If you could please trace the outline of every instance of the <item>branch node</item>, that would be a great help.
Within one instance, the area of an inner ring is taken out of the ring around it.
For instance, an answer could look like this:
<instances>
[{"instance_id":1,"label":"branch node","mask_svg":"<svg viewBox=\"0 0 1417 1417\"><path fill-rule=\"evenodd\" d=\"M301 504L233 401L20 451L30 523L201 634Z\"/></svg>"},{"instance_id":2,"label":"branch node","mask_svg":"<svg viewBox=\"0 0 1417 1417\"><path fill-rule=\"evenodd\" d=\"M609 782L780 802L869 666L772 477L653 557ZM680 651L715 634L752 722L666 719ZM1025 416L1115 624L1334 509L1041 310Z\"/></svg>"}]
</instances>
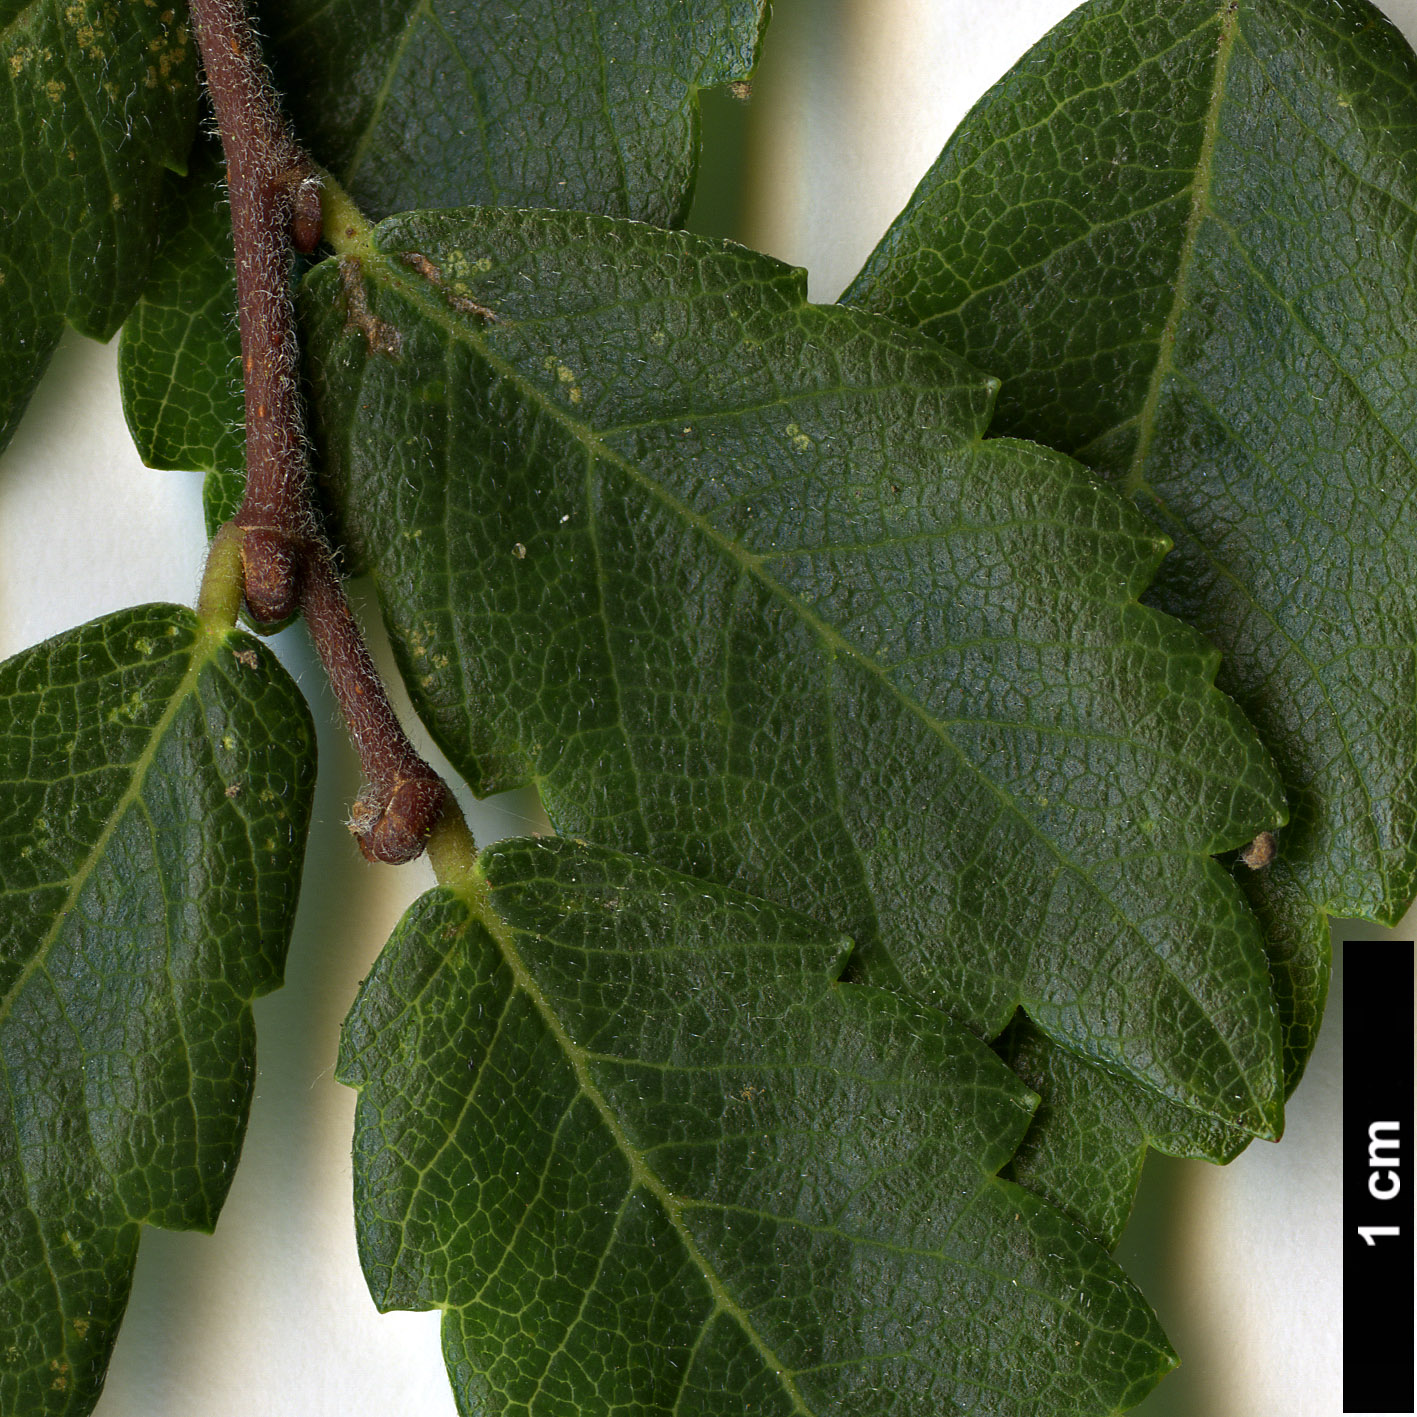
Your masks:
<instances>
[{"instance_id":1,"label":"branch node","mask_svg":"<svg viewBox=\"0 0 1417 1417\"><path fill-rule=\"evenodd\" d=\"M402 779L387 794L372 786L365 789L356 800L351 811L349 827L365 857L370 860L391 864L405 864L423 853L430 834L442 814L447 794L444 784L436 778L411 777Z\"/></svg>"},{"instance_id":2,"label":"branch node","mask_svg":"<svg viewBox=\"0 0 1417 1417\"><path fill-rule=\"evenodd\" d=\"M306 171L301 174L292 192L289 228L291 244L297 252L307 255L314 253L322 240L323 228L320 179Z\"/></svg>"},{"instance_id":3,"label":"branch node","mask_svg":"<svg viewBox=\"0 0 1417 1417\"><path fill-rule=\"evenodd\" d=\"M321 175L289 135L242 0L192 0L192 16L226 156L235 249L245 391L248 475L244 500L219 547L219 562L203 589L203 615L211 622L228 612L233 623L243 581L246 606L257 625L273 627L302 611L370 783L354 806L349 825L369 859L399 864L420 856L447 798L447 791L404 734L353 614L314 514L299 395L298 346L290 284L290 247L312 254L323 237ZM398 333L374 319L365 306L366 336L398 352ZM342 266L349 302L364 296L357 267Z\"/></svg>"},{"instance_id":4,"label":"branch node","mask_svg":"<svg viewBox=\"0 0 1417 1417\"><path fill-rule=\"evenodd\" d=\"M253 620L262 625L274 625L287 620L299 610L301 599L301 569L304 547L301 541L280 530L257 526L246 531L241 547L244 575L245 601Z\"/></svg>"}]
</instances>

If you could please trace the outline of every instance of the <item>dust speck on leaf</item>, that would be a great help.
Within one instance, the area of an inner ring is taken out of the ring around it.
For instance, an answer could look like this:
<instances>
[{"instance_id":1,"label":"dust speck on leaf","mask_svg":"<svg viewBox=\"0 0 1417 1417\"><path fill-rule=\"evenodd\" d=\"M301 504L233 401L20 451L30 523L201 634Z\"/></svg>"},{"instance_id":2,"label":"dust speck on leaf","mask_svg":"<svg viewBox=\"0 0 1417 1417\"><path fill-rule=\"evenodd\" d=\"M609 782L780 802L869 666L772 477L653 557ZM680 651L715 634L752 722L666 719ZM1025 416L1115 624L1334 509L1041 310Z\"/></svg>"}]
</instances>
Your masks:
<instances>
[{"instance_id":1,"label":"dust speck on leaf","mask_svg":"<svg viewBox=\"0 0 1417 1417\"><path fill-rule=\"evenodd\" d=\"M1241 851L1238 859L1252 870L1258 870L1267 866L1274 860L1277 850L1277 840L1274 832L1264 831L1256 836L1252 842Z\"/></svg>"}]
</instances>

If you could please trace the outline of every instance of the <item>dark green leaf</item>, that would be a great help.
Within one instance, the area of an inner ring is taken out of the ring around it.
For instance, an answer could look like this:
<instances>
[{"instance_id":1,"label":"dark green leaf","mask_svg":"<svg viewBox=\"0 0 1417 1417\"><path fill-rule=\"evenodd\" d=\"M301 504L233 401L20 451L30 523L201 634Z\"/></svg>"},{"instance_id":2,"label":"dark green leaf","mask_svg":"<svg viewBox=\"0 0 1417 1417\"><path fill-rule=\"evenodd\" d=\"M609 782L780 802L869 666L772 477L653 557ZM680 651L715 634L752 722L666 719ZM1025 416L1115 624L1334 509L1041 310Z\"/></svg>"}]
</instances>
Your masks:
<instances>
[{"instance_id":1,"label":"dark green leaf","mask_svg":"<svg viewBox=\"0 0 1417 1417\"><path fill-rule=\"evenodd\" d=\"M143 293L123 326L119 347L119 379L126 419L140 456L149 467L213 473L207 484L218 495L205 497L210 533L231 515L213 521L213 501L226 502L225 490L234 487L238 506L244 481L245 431L232 231L219 152L215 143L198 144L186 179L170 178L165 205L165 234Z\"/></svg>"},{"instance_id":2,"label":"dark green leaf","mask_svg":"<svg viewBox=\"0 0 1417 1417\"><path fill-rule=\"evenodd\" d=\"M254 1072L251 999L278 985L294 910L313 773L313 736L302 699L268 651L246 635L207 628L178 606L148 606L108 616L20 654L0 670L0 1083L0 1412L84 1415L96 1400L127 1296L141 1225L210 1229L226 1195L239 1150Z\"/></svg>"},{"instance_id":3,"label":"dark green leaf","mask_svg":"<svg viewBox=\"0 0 1417 1417\"><path fill-rule=\"evenodd\" d=\"M0 0L0 448L7 442L67 322L86 335L106 340L117 328L142 286L158 231L158 199L164 167L180 168L192 140L198 84L184 12L148 4L77 0Z\"/></svg>"},{"instance_id":4,"label":"dark green leaf","mask_svg":"<svg viewBox=\"0 0 1417 1417\"><path fill-rule=\"evenodd\" d=\"M234 516L241 505L245 491L245 470L233 469L223 469L208 472L203 481L203 497L204 517L209 535L213 535L217 529Z\"/></svg>"},{"instance_id":5,"label":"dark green leaf","mask_svg":"<svg viewBox=\"0 0 1417 1417\"><path fill-rule=\"evenodd\" d=\"M1273 866L1239 876L1267 931L1291 1088L1301 1075L1321 1018L1329 971L1328 912L1396 922L1417 886L1417 722L1412 713L1417 596L1410 570L1417 547L1409 505L1417 431L1412 420L1417 369L1408 335L1417 313L1413 281L1417 64L1402 38L1362 0L1109 0L1080 7L975 108L844 298L910 323L1005 379L998 415L1002 429L1065 448L1112 478L1177 545L1150 598L1201 628L1225 652L1219 681L1255 722L1280 765L1292 813ZM1092 1122L1082 1120L1079 1137L1045 1144L1066 1153L1091 1143Z\"/></svg>"},{"instance_id":6,"label":"dark green leaf","mask_svg":"<svg viewBox=\"0 0 1417 1417\"><path fill-rule=\"evenodd\" d=\"M888 992L834 981L848 945L784 910L635 860L563 841L507 843L484 854L480 878L426 895L408 912L360 993L342 1039L340 1077L361 1089L355 1126L356 1210L364 1269L380 1308L442 1306L444 1349L460 1410L467 1414L776 1414L911 1417L966 1410L977 1414L1111 1414L1138 1400L1173 1361L1153 1316L1100 1249L1037 1199L994 1175L1026 1125L1032 1097L974 1037Z\"/></svg>"},{"instance_id":7,"label":"dark green leaf","mask_svg":"<svg viewBox=\"0 0 1417 1417\"><path fill-rule=\"evenodd\" d=\"M122 328L119 347L119 377L125 415L140 456L151 467L205 472L203 499L208 532L211 536L240 508L245 488L245 424L233 241L224 170L218 143L203 141L194 148L188 177L169 178L165 198L165 234L142 294Z\"/></svg>"},{"instance_id":8,"label":"dark green leaf","mask_svg":"<svg viewBox=\"0 0 1417 1417\"><path fill-rule=\"evenodd\" d=\"M1048 1200L1109 1250L1115 1246L1127 1222L1148 1146L1169 1154L1223 1163L1233 1159L1250 1140L1249 1135L1129 1085L1056 1045L1020 1015L995 1045L1012 1070L1041 1096L1031 1127L1005 1173Z\"/></svg>"},{"instance_id":9,"label":"dark green leaf","mask_svg":"<svg viewBox=\"0 0 1417 1417\"><path fill-rule=\"evenodd\" d=\"M1275 929L1281 993L1293 1006L1291 1078L1300 1070L1323 1004L1328 944L1319 911L1395 922L1417 889L1417 720L1413 715L1417 537L1410 505L1417 432L1417 363L1410 336L1417 314L1411 255L1417 247L1417 62L1397 32L1363 0L1106 0L1081 7L980 102L845 298L912 323L1006 380L998 414L1002 428L1067 449L1113 478L1178 545L1152 594L1157 603L1199 626L1225 652L1220 681L1259 727L1281 768L1292 810L1274 865L1244 882Z\"/></svg>"},{"instance_id":10,"label":"dark green leaf","mask_svg":"<svg viewBox=\"0 0 1417 1417\"><path fill-rule=\"evenodd\" d=\"M903 986L992 1037L1021 1002L1050 1034L1180 1102L1264 1133L1277 1127L1280 1083L1273 1002L1257 929L1232 882L1207 853L1238 844L1282 810L1270 769L1242 717L1210 686L1216 657L1191 631L1136 603L1165 546L1129 507L1067 460L1030 444L981 438L995 387L917 335L861 313L806 304L801 273L739 248L586 216L489 212L410 215L387 222L362 258L327 263L307 280L304 305L332 485L357 554L374 569L398 656L421 713L479 792L532 779L561 831L597 838L821 916L857 940L870 979Z\"/></svg>"},{"instance_id":11,"label":"dark green leaf","mask_svg":"<svg viewBox=\"0 0 1417 1417\"><path fill-rule=\"evenodd\" d=\"M407 208L481 204L586 210L674 225L687 214L698 153L698 89L748 77L766 16L766 0L527 0L515 5L432 6L421 0L285 0L267 7L274 67L302 138L369 212L383 215Z\"/></svg>"}]
</instances>

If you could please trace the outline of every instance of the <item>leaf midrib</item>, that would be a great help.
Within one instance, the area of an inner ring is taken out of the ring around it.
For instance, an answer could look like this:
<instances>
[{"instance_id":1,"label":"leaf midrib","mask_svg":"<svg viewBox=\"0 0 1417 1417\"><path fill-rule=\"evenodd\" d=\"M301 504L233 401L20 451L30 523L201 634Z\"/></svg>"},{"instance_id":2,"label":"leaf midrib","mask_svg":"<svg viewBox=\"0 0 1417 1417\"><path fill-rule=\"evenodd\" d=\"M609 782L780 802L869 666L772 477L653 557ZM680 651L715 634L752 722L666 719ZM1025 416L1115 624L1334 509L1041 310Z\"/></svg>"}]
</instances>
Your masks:
<instances>
[{"instance_id":1,"label":"leaf midrib","mask_svg":"<svg viewBox=\"0 0 1417 1417\"><path fill-rule=\"evenodd\" d=\"M193 627L193 640L181 653L191 654L191 663L176 687L166 708L150 732L147 744L132 764L130 782L113 806L98 837L72 877L70 887L48 930L0 1003L0 1027L4 1022L23 993L28 982L43 965L90 878L102 859L113 834L131 806L138 800L158 751L179 709L193 692L197 679L210 662L217 645L224 642L224 633L204 633L200 623Z\"/></svg>"},{"instance_id":2,"label":"leaf midrib","mask_svg":"<svg viewBox=\"0 0 1417 1417\"><path fill-rule=\"evenodd\" d=\"M376 245L371 253L385 282L451 338L470 346L492 370L520 392L525 400L564 428L585 449L590 460L611 463L758 580L812 629L829 651L860 664L899 703L926 726L954 754L960 764L1067 870L1075 874L1182 989L1226 1051L1249 1094L1257 1118L1267 1114L1228 1038L1217 1029L1192 990L1150 944L1143 930L1098 883L1089 867L1074 861L999 784L986 774L952 738L945 723L897 686L875 659L856 647L797 595L766 572L763 558L725 535L706 518L636 467L626 456L603 442L598 432L569 413L506 358L492 350L479 331L466 322L455 320L444 303L425 291L426 282L397 268L389 252ZM1135 1084L1192 1110L1239 1127L1246 1124L1203 1109L1195 1100L1174 1097L1128 1072ZM375 277L366 254L362 260L365 275ZM983 441L976 436L969 445L979 448Z\"/></svg>"},{"instance_id":3,"label":"leaf midrib","mask_svg":"<svg viewBox=\"0 0 1417 1417\"><path fill-rule=\"evenodd\" d=\"M1413 455L1378 414L1364 388L1259 267L1230 224L1211 207L1210 199L1220 115L1226 96L1226 81L1233 49L1241 37L1238 0L1225 0L1220 12L1221 33L1201 149L1197 154L1192 206L1172 287L1173 296L1141 409L1116 427L1135 422L1139 434L1131 462L1116 485L1135 501L1144 495L1170 516L1176 516L1146 479L1146 467L1157 431L1157 415L1165 385L1173 378L1190 386L1194 396L1203 396L1199 386L1175 365L1176 335L1189 303L1192 274L1201 228L1209 218L1225 235L1252 276L1303 331L1360 399L1391 446L1412 466ZM1294 635L1282 625L1271 608L1257 602L1252 589L1202 539L1192 536L1190 540L1216 572L1225 577L1303 663L1323 700L1368 807L1362 823L1371 842L1373 866L1382 900L1374 918L1402 913L1392 903L1394 896L1371 788L1352 747L1342 715L1337 712L1327 680ZM1266 85L1302 129L1356 180L1411 211L1412 206L1357 172L1300 117L1263 64L1251 51ZM1354 907L1334 905L1331 891L1313 897L1316 907L1331 915ZM1219 417L1208 398L1201 398L1214 417ZM1239 444L1232 429L1226 426L1227 437Z\"/></svg>"},{"instance_id":4,"label":"leaf midrib","mask_svg":"<svg viewBox=\"0 0 1417 1417\"><path fill-rule=\"evenodd\" d=\"M1235 0L1224 0L1219 7L1220 31L1211 91L1206 113L1202 142L1197 155L1191 207L1187 219L1174 282L1174 294L1158 344L1158 354L1137 419L1139 432L1132 462L1117 484L1121 491L1133 499L1145 486L1144 470L1154 438L1161 397L1174 363L1176 338L1187 303L1191 269L1194 264L1201 226L1209 209L1210 190L1214 174L1213 158L1218 134L1220 111L1225 98L1226 78L1238 30L1238 5Z\"/></svg>"},{"instance_id":5,"label":"leaf midrib","mask_svg":"<svg viewBox=\"0 0 1417 1417\"><path fill-rule=\"evenodd\" d=\"M631 1171L625 1201L639 1187L654 1197L707 1285L717 1307L701 1321L705 1328L719 1312L731 1317L778 1381L800 1417L816 1417L801 1394L789 1370L758 1332L750 1317L736 1301L682 1219L683 1203L659 1178L628 1134L598 1087L587 1064L590 1053L575 1042L516 948L515 932L494 907L492 890L480 862L468 878L449 887L475 921L487 930L512 975L514 988L522 991L534 1006L571 1068L579 1090L597 1112Z\"/></svg>"},{"instance_id":6,"label":"leaf midrib","mask_svg":"<svg viewBox=\"0 0 1417 1417\"><path fill-rule=\"evenodd\" d=\"M425 13L431 14L431 0L417 0L411 7L399 34L382 80L370 108L367 125L359 137L341 175L346 183L352 182L364 158L387 103L396 76L419 19ZM307 23L315 17L307 17Z\"/></svg>"},{"instance_id":7,"label":"leaf midrib","mask_svg":"<svg viewBox=\"0 0 1417 1417\"><path fill-rule=\"evenodd\" d=\"M724 1314L735 1322L791 1400L799 1417L816 1417L797 1385L796 1376L820 1372L821 1365L791 1370L758 1333L750 1315L737 1302L682 1219L687 1211L710 1211L747 1215L872 1247L899 1257L931 1256L948 1265L997 1278L1004 1272L941 1245L924 1250L876 1236L860 1235L836 1225L783 1216L760 1208L679 1196L661 1181L646 1158L661 1147L640 1148L629 1136L589 1071L590 1062L621 1063L621 1056L599 1053L575 1042L518 951L515 937L522 932L508 923L495 908L495 891L481 860L467 874L442 884L463 905L471 919L487 931L513 979L500 1017L504 1017L518 991L527 997L571 1067L580 1096L592 1105L629 1169L629 1180L604 1250L597 1260L596 1277L601 1272L616 1241L619 1220L636 1189L643 1189L657 1202L711 1292L715 1307L700 1320L695 1350L716 1318ZM1074 1316L1082 1312L1073 1302L1013 1276L1009 1282L1020 1291ZM578 1323L597 1281L592 1277L573 1325ZM669 1071L701 1071L691 1066L662 1065ZM432 974L418 991L420 996L432 985ZM893 1084L910 1089L912 1079L901 1079ZM967 1207L950 1227L950 1235L967 1212ZM400 1231L400 1250L407 1235L406 1225ZM884 1356L910 1357L905 1350ZM1004 1388L983 1388L1011 1396ZM469 1089L465 1115L476 1085ZM985 1181L1003 1185L995 1175ZM660 1068L640 1060L639 1066Z\"/></svg>"}]
</instances>

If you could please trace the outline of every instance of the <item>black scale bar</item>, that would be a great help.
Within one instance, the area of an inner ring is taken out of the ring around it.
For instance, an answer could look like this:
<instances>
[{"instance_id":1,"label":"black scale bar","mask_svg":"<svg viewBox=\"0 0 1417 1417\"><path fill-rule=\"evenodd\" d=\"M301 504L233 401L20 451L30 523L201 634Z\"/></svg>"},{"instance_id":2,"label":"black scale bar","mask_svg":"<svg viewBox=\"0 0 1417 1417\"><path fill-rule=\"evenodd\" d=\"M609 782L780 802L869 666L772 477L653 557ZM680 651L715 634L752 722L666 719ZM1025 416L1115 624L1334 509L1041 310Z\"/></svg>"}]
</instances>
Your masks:
<instances>
[{"instance_id":1,"label":"black scale bar","mask_svg":"<svg viewBox=\"0 0 1417 1417\"><path fill-rule=\"evenodd\" d=\"M1414 1297L1413 1240L1413 1196L1417 1186L1417 1138L1413 1134L1413 1017L1414 943L1355 940L1343 942L1343 1157L1344 1413L1411 1415L1414 1411L1413 1349Z\"/></svg>"}]
</instances>

